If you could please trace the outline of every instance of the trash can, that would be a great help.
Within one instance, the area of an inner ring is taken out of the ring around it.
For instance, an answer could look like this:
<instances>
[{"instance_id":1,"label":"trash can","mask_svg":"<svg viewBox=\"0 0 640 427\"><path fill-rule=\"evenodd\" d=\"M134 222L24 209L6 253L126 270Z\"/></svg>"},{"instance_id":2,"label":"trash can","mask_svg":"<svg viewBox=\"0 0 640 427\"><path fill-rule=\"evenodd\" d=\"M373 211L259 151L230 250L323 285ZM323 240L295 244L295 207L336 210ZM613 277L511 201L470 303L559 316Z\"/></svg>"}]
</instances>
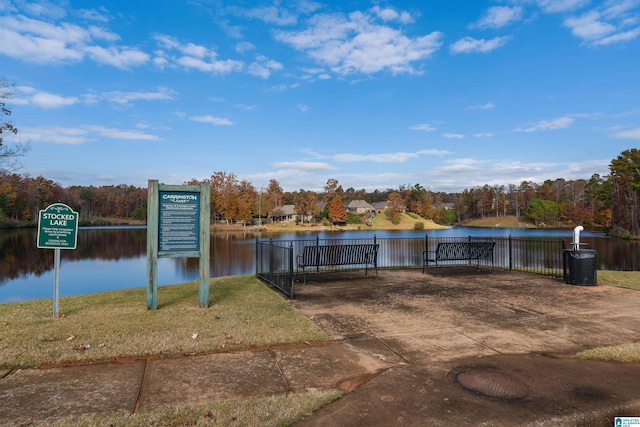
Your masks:
<instances>
[{"instance_id":1,"label":"trash can","mask_svg":"<svg viewBox=\"0 0 640 427\"><path fill-rule=\"evenodd\" d=\"M597 284L596 269L596 250L573 250L564 250L563 255L563 270L565 283L574 285L589 286L594 286Z\"/></svg>"}]
</instances>

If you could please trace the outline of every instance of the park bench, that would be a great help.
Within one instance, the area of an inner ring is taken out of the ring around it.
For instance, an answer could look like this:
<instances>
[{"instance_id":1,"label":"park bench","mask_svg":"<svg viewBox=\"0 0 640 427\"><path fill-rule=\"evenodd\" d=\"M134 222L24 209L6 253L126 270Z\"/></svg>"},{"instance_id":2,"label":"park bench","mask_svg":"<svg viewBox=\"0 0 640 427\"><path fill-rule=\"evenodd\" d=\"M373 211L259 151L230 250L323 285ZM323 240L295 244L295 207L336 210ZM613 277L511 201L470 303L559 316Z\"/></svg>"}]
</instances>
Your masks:
<instances>
[{"instance_id":1,"label":"park bench","mask_svg":"<svg viewBox=\"0 0 640 427\"><path fill-rule=\"evenodd\" d=\"M376 277L378 277L377 259L378 244L342 244L340 245L320 245L304 246L302 255L297 255L297 266L302 269L304 278L304 284L306 284L306 268L311 267L316 267L317 272L320 267L331 266L354 265L365 265L365 276L368 276L368 265L374 266L376 273Z\"/></svg>"},{"instance_id":2,"label":"park bench","mask_svg":"<svg viewBox=\"0 0 640 427\"><path fill-rule=\"evenodd\" d=\"M423 274L430 263L434 263L436 268L435 274L439 275L439 266L441 262L458 261L465 261L470 262L475 260L477 269L479 270L480 260L491 261L492 273L494 268L494 252L495 242L491 241L461 241L457 242L442 242L438 243L436 250L432 251L425 250L423 257Z\"/></svg>"}]
</instances>

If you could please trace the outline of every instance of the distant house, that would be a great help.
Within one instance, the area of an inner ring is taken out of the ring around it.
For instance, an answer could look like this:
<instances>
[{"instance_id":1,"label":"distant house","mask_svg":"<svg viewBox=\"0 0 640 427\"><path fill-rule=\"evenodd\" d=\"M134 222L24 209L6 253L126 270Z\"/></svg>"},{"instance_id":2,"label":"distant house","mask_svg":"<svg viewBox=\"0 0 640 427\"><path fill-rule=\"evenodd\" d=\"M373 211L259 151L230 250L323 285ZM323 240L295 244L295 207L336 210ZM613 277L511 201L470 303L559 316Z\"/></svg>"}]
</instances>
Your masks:
<instances>
[{"instance_id":1,"label":"distant house","mask_svg":"<svg viewBox=\"0 0 640 427\"><path fill-rule=\"evenodd\" d=\"M387 209L388 202L386 201L382 202L376 202L372 203L372 205L374 209L376 214L380 214L385 212L384 211Z\"/></svg>"},{"instance_id":2,"label":"distant house","mask_svg":"<svg viewBox=\"0 0 640 427\"><path fill-rule=\"evenodd\" d=\"M274 211L269 212L269 216L272 221L277 222L294 221L297 217L295 210L295 205L284 205L273 210Z\"/></svg>"},{"instance_id":3,"label":"distant house","mask_svg":"<svg viewBox=\"0 0 640 427\"><path fill-rule=\"evenodd\" d=\"M443 208L447 210L453 210L454 208L454 204L452 203L443 203L441 204L442 208Z\"/></svg>"},{"instance_id":4,"label":"distant house","mask_svg":"<svg viewBox=\"0 0 640 427\"><path fill-rule=\"evenodd\" d=\"M346 206L346 211L357 214L365 214L375 212L375 208L364 200L353 200Z\"/></svg>"}]
</instances>

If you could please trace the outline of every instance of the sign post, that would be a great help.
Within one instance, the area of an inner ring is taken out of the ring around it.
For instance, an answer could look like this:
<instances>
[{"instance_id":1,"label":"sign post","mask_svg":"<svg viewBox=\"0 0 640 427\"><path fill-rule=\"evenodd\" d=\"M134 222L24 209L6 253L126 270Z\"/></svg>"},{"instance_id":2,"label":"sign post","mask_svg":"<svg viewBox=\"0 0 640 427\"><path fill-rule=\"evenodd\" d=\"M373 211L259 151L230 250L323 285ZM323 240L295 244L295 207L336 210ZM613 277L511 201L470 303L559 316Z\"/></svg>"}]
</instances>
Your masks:
<instances>
[{"instance_id":1,"label":"sign post","mask_svg":"<svg viewBox=\"0 0 640 427\"><path fill-rule=\"evenodd\" d=\"M37 242L37 248L54 249L54 286L53 309L53 318L58 318L59 294L60 249L75 249L77 244L78 213L73 211L69 206L61 203L56 203L49 206L44 210L39 211Z\"/></svg>"},{"instance_id":2,"label":"sign post","mask_svg":"<svg viewBox=\"0 0 640 427\"><path fill-rule=\"evenodd\" d=\"M157 259L164 257L186 257L199 258L199 271L200 275L199 292L199 306L208 307L209 303L210 249L210 185L207 181L199 186L173 185L159 184L157 180L149 180L148 189L147 218L147 307L153 310L157 309L158 292L157 287Z\"/></svg>"}]
</instances>

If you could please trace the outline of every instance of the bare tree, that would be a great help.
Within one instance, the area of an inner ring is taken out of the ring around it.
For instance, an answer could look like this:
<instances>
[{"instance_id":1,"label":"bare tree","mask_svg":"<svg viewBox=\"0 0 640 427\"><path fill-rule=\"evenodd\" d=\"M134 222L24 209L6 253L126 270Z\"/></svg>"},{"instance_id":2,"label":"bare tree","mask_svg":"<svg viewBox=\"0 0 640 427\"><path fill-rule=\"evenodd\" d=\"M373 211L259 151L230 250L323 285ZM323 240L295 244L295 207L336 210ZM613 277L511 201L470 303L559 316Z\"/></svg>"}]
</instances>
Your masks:
<instances>
[{"instance_id":1,"label":"bare tree","mask_svg":"<svg viewBox=\"0 0 640 427\"><path fill-rule=\"evenodd\" d=\"M4 134L17 135L18 129L6 118L11 116L11 111L7 106L5 101L11 98L13 94L11 88L14 85L3 78L0 78L0 171L11 171L20 168L16 158L22 156L28 151L28 144L20 143L16 143L11 146L7 145L4 140Z\"/></svg>"}]
</instances>

